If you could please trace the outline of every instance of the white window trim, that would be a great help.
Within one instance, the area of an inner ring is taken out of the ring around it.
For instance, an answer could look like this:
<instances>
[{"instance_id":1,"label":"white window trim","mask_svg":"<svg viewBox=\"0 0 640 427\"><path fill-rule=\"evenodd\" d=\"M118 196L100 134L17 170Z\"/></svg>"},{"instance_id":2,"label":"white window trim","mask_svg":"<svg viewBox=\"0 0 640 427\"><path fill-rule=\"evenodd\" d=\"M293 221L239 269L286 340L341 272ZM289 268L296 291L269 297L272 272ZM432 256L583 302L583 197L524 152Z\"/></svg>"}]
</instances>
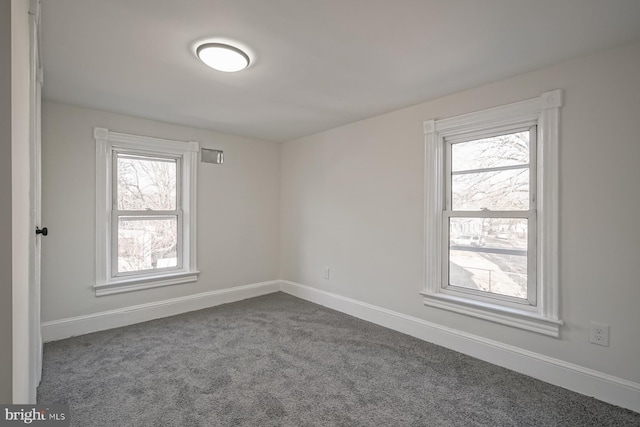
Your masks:
<instances>
[{"instance_id":1,"label":"white window trim","mask_svg":"<svg viewBox=\"0 0 640 427\"><path fill-rule=\"evenodd\" d=\"M197 281L199 273L197 269L196 235L197 158L200 144L192 141L184 142L113 132L106 128L94 127L94 137L96 144L96 280L94 287L96 296L101 296ZM182 165L180 169L182 188L182 251L181 268L164 272L155 272L131 276L113 277L111 269L112 247L112 172L113 152L120 150L124 150L152 156L165 156L169 155L182 158Z\"/></svg>"},{"instance_id":2,"label":"white window trim","mask_svg":"<svg viewBox=\"0 0 640 427\"><path fill-rule=\"evenodd\" d=\"M424 290L421 294L426 305L558 338L563 321L559 317L558 224L558 182L559 110L562 105L562 90L554 90L532 99L455 117L438 120L424 121L425 147L425 217ZM444 292L442 285L443 235L443 217L445 190L445 149L444 138L466 133L501 128L509 129L519 125L527 126L533 123L537 125L537 225L536 229L537 249L536 257L537 303L534 310L505 305L491 299L465 298L461 293L453 294Z\"/></svg>"}]
</instances>

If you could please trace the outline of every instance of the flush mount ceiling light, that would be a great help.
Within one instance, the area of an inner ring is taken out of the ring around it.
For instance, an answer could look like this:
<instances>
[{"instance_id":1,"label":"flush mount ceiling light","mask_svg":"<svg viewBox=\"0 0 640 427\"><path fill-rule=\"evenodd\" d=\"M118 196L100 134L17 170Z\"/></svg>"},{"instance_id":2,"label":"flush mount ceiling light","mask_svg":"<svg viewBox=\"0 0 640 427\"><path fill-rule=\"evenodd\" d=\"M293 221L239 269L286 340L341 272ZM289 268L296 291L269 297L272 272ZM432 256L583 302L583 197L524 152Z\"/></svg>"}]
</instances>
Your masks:
<instances>
[{"instance_id":1,"label":"flush mount ceiling light","mask_svg":"<svg viewBox=\"0 0 640 427\"><path fill-rule=\"evenodd\" d=\"M225 72L235 72L243 70L249 65L250 61L249 56L241 50L233 46L222 43L205 43L197 47L196 54L205 64L214 69Z\"/></svg>"}]
</instances>

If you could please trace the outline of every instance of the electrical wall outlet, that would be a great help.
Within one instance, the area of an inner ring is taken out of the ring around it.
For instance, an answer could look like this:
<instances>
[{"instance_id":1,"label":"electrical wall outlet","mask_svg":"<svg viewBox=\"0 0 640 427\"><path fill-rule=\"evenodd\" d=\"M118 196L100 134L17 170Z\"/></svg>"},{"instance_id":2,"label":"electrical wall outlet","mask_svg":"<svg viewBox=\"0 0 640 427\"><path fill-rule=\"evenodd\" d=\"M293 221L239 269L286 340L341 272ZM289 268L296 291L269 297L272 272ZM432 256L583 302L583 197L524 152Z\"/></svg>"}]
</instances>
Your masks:
<instances>
[{"instance_id":1,"label":"electrical wall outlet","mask_svg":"<svg viewBox=\"0 0 640 427\"><path fill-rule=\"evenodd\" d=\"M330 270L328 267L324 269L324 279L329 280L330 276Z\"/></svg>"},{"instance_id":2,"label":"electrical wall outlet","mask_svg":"<svg viewBox=\"0 0 640 427\"><path fill-rule=\"evenodd\" d=\"M594 322L590 322L590 342L599 345L605 346L609 346L609 336L610 326L605 324Z\"/></svg>"}]
</instances>

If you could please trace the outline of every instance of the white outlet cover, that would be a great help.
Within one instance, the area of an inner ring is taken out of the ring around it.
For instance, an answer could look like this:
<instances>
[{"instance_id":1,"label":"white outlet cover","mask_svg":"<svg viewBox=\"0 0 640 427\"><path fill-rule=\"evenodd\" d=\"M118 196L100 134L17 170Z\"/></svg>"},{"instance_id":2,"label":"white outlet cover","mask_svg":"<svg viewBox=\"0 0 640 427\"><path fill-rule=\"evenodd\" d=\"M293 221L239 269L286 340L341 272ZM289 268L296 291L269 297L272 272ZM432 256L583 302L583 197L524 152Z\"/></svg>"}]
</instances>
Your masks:
<instances>
[{"instance_id":1,"label":"white outlet cover","mask_svg":"<svg viewBox=\"0 0 640 427\"><path fill-rule=\"evenodd\" d=\"M590 322L590 341L591 343L603 346L609 346L609 333L610 329L609 325L601 323L595 322Z\"/></svg>"}]
</instances>

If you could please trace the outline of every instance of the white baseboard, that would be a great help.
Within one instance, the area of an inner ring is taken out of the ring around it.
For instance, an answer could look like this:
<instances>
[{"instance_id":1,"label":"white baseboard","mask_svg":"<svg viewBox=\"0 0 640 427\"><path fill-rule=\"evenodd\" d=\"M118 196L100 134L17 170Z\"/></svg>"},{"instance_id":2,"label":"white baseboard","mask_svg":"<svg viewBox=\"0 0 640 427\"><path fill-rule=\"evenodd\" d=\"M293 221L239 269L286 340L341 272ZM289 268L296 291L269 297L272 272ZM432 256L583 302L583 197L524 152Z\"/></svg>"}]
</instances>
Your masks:
<instances>
[{"instance_id":1,"label":"white baseboard","mask_svg":"<svg viewBox=\"0 0 640 427\"><path fill-rule=\"evenodd\" d=\"M53 341L85 334L124 326L211 307L267 294L279 291L280 281L269 281L254 284L207 292L166 300L127 307L118 309L42 323L42 335L45 342Z\"/></svg>"},{"instance_id":2,"label":"white baseboard","mask_svg":"<svg viewBox=\"0 0 640 427\"><path fill-rule=\"evenodd\" d=\"M294 296L412 336L509 369L541 380L640 413L640 384L557 359L433 323L376 306L290 281L280 281L280 290Z\"/></svg>"}]
</instances>

